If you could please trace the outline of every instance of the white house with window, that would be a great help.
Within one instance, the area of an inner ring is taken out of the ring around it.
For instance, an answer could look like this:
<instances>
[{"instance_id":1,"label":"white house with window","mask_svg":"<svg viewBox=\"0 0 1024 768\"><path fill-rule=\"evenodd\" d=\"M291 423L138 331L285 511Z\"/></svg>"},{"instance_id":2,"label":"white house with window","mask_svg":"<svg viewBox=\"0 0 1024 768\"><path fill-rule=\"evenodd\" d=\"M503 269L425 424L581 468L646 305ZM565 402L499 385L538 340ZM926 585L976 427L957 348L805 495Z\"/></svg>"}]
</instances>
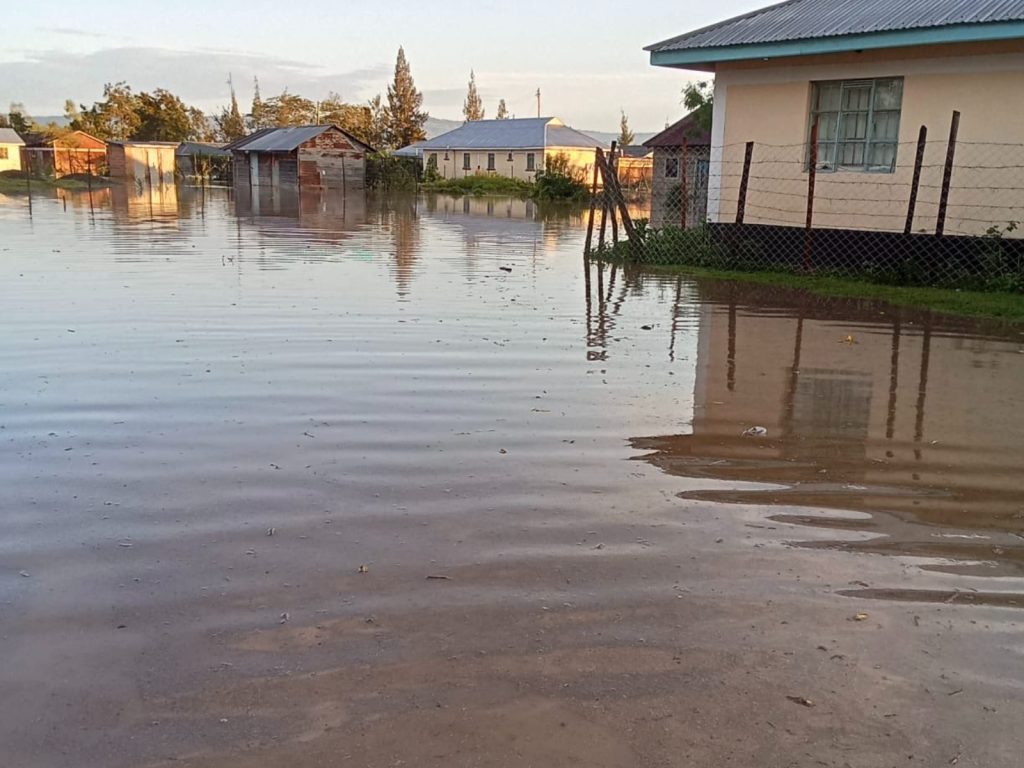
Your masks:
<instances>
[{"instance_id":1,"label":"white house with window","mask_svg":"<svg viewBox=\"0 0 1024 768\"><path fill-rule=\"evenodd\" d=\"M593 168L595 149L605 145L591 137L565 125L555 117L472 121L446 133L411 146L421 158L425 169L433 165L442 178L455 179L480 174L497 175L531 181L546 167L546 161L557 154L564 154L573 168L589 178ZM403 149L396 154L410 154Z\"/></svg>"},{"instance_id":2,"label":"white house with window","mask_svg":"<svg viewBox=\"0 0 1024 768\"><path fill-rule=\"evenodd\" d=\"M891 0L789 0L649 46L652 65L712 74L715 78L708 206L709 219L722 223L734 221L746 142L755 142L750 199L746 211L746 222L802 225L804 213L799 197L806 186L811 134L817 129L816 163L818 192L825 201L863 201L842 209L815 206L816 226L901 229L921 126L927 127L926 154L915 231L925 231L934 218L953 110L960 111L954 221L948 229L969 234L984 232L990 221L1024 220L1024 183L1018 183L1024 164L1024 3L1001 0L923 0L894 6ZM1001 169L994 166L1015 166L1017 182ZM987 194L984 187L1009 187L999 195Z\"/></svg>"},{"instance_id":3,"label":"white house with window","mask_svg":"<svg viewBox=\"0 0 1024 768\"><path fill-rule=\"evenodd\" d=\"M10 128L0 128L0 171L7 171L12 170L17 171L21 171L21 149L24 145L24 142L17 132Z\"/></svg>"}]
</instances>

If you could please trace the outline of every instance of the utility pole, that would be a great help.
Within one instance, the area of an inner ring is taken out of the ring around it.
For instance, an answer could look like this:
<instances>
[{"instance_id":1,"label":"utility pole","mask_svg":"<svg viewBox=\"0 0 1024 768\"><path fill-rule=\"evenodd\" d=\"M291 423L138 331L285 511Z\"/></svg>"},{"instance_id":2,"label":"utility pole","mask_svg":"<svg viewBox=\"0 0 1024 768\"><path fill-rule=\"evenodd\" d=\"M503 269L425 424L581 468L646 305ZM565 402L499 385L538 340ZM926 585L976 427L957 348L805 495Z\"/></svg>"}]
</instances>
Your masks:
<instances>
[{"instance_id":1,"label":"utility pole","mask_svg":"<svg viewBox=\"0 0 1024 768\"><path fill-rule=\"evenodd\" d=\"M537 117L540 118L541 116L541 91L539 87L536 92L537 106Z\"/></svg>"}]
</instances>

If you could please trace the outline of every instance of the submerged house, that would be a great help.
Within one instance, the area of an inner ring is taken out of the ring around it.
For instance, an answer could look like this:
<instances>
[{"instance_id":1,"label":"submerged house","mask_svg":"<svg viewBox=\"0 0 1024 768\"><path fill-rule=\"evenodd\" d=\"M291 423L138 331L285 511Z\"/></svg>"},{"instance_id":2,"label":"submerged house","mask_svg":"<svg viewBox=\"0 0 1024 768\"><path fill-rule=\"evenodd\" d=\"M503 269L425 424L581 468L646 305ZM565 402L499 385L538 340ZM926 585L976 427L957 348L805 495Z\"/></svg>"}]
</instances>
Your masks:
<instances>
[{"instance_id":1,"label":"submerged house","mask_svg":"<svg viewBox=\"0 0 1024 768\"><path fill-rule=\"evenodd\" d=\"M228 179L231 169L231 152L225 149L222 143L187 141L182 143L175 149L175 163L178 176L184 179Z\"/></svg>"},{"instance_id":2,"label":"submerged house","mask_svg":"<svg viewBox=\"0 0 1024 768\"><path fill-rule=\"evenodd\" d=\"M0 128L0 171L21 170L21 149L24 145L24 142L18 133L12 128Z\"/></svg>"},{"instance_id":3,"label":"submerged house","mask_svg":"<svg viewBox=\"0 0 1024 768\"><path fill-rule=\"evenodd\" d=\"M235 183L253 186L296 185L302 188L335 189L345 191L364 191L366 184L366 156L375 150L340 128L332 125L309 125L301 126L263 129L227 145L225 149L232 153Z\"/></svg>"},{"instance_id":4,"label":"submerged house","mask_svg":"<svg viewBox=\"0 0 1024 768\"><path fill-rule=\"evenodd\" d=\"M742 165L745 141L770 149L778 163L771 170L774 184L757 193L756 203L779 224L801 225L803 212L783 195L805 188L812 127L818 125L816 194L841 203L862 196L878 199L824 213L822 225L841 228L903 227L893 205L904 207L914 168L919 128L927 126L929 143L924 163L926 172L942 166L954 110L960 112L953 218L949 230L981 235L990 221L1024 219L1024 185L1019 180L1024 148L1024 2L1003 0L920 0L895 4L888 0L789 0L648 46L652 65L714 74L714 91L709 216L713 222L730 222L736 213L738 174L715 169ZM924 193L942 184L933 172L923 187L914 232L934 225L936 203ZM983 194L982 187L1010 187L999 197ZM758 174L759 150L755 148L752 175ZM1015 166L1017 170L1000 172L996 166Z\"/></svg>"},{"instance_id":5,"label":"submerged house","mask_svg":"<svg viewBox=\"0 0 1024 768\"><path fill-rule=\"evenodd\" d=\"M110 176L152 186L160 186L174 183L175 165L175 153L179 142L131 141L111 141L108 146L108 159Z\"/></svg>"},{"instance_id":6,"label":"submerged house","mask_svg":"<svg viewBox=\"0 0 1024 768\"><path fill-rule=\"evenodd\" d=\"M478 174L498 175L532 182L551 158L558 155L565 155L571 168L589 178L593 168L595 149L605 145L588 135L564 125L559 119L552 117L471 121L453 130L415 145L415 149L421 154L424 169L434 164L440 176L447 179L462 178Z\"/></svg>"},{"instance_id":7,"label":"submerged house","mask_svg":"<svg viewBox=\"0 0 1024 768\"><path fill-rule=\"evenodd\" d=\"M56 136L45 134L33 134L25 137L25 145L21 150L21 166L35 175L58 178L74 174L106 175L107 171L107 142L83 131L75 130Z\"/></svg>"},{"instance_id":8,"label":"submerged house","mask_svg":"<svg viewBox=\"0 0 1024 768\"><path fill-rule=\"evenodd\" d=\"M702 123L699 114L692 112L643 143L653 154L651 226L682 226L684 212L686 217L685 226L690 228L706 220L707 211L711 133ZM686 190L686 205L684 208L682 195L684 183Z\"/></svg>"}]
</instances>

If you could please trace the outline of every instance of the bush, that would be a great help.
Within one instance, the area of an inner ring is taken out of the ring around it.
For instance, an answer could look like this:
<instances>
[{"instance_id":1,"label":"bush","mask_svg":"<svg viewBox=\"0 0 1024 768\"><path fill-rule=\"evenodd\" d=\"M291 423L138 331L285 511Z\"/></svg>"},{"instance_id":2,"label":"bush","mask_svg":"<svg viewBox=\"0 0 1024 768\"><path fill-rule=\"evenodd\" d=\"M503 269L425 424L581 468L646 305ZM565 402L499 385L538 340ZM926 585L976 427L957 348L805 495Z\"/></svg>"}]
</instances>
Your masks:
<instances>
[{"instance_id":1,"label":"bush","mask_svg":"<svg viewBox=\"0 0 1024 768\"><path fill-rule=\"evenodd\" d=\"M478 174L457 179L435 181L431 182L425 181L423 185L424 190L460 196L468 195L475 196L502 195L526 198L532 195L534 187L531 183L517 179L502 176Z\"/></svg>"},{"instance_id":2,"label":"bush","mask_svg":"<svg viewBox=\"0 0 1024 768\"><path fill-rule=\"evenodd\" d=\"M371 189L388 191L397 190L414 190L420 180L421 164L417 158L411 158L397 157L393 155L374 154L367 155L366 184Z\"/></svg>"},{"instance_id":3,"label":"bush","mask_svg":"<svg viewBox=\"0 0 1024 768\"><path fill-rule=\"evenodd\" d=\"M587 198L589 193L582 171L572 165L567 155L560 153L547 159L545 169L536 174L535 187L533 196L539 200L553 201L557 200L572 201L581 201Z\"/></svg>"}]
</instances>

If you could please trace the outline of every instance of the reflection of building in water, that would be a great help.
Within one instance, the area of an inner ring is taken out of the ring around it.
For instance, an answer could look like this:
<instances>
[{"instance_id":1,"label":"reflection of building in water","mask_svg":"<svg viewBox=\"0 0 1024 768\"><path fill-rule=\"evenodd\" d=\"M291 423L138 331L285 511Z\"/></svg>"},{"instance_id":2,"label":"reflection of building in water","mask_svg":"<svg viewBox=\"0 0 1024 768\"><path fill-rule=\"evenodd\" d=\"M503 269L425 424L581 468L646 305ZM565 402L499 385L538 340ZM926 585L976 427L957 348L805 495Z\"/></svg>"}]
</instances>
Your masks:
<instances>
[{"instance_id":1,"label":"reflection of building in water","mask_svg":"<svg viewBox=\"0 0 1024 768\"><path fill-rule=\"evenodd\" d=\"M1019 467L1024 465L1020 435L1024 434L1024 361L1019 342L959 334L926 315L893 309L882 311L850 302L802 297L785 307L771 290L726 283L701 284L704 301L700 325L692 434L634 439L634 446L648 452L645 459L671 473L722 479L786 484L789 490L701 492L700 497L863 510L875 515L866 527L891 537L850 546L857 549L907 551L912 542L924 554L969 559L991 557L991 544L936 542L929 531L906 526L907 521L960 529L993 528L1024 533ZM768 429L764 438L742 437L743 429L757 425ZM1017 547L1004 556L1024 570L1024 550Z\"/></svg>"},{"instance_id":2,"label":"reflection of building in water","mask_svg":"<svg viewBox=\"0 0 1024 768\"><path fill-rule=\"evenodd\" d=\"M242 218L255 219L265 219L280 218L297 220L302 227L310 229L310 234L342 236L367 221L367 206L365 196L361 194L346 195L337 190L307 190L292 186L270 186L250 188L243 185L233 187L236 215Z\"/></svg>"},{"instance_id":3,"label":"reflection of building in water","mask_svg":"<svg viewBox=\"0 0 1024 768\"><path fill-rule=\"evenodd\" d=\"M174 184L152 186L133 183L119 183L110 187L111 207L114 217L127 220L164 220L177 222L179 214L178 207L177 189Z\"/></svg>"}]
</instances>

